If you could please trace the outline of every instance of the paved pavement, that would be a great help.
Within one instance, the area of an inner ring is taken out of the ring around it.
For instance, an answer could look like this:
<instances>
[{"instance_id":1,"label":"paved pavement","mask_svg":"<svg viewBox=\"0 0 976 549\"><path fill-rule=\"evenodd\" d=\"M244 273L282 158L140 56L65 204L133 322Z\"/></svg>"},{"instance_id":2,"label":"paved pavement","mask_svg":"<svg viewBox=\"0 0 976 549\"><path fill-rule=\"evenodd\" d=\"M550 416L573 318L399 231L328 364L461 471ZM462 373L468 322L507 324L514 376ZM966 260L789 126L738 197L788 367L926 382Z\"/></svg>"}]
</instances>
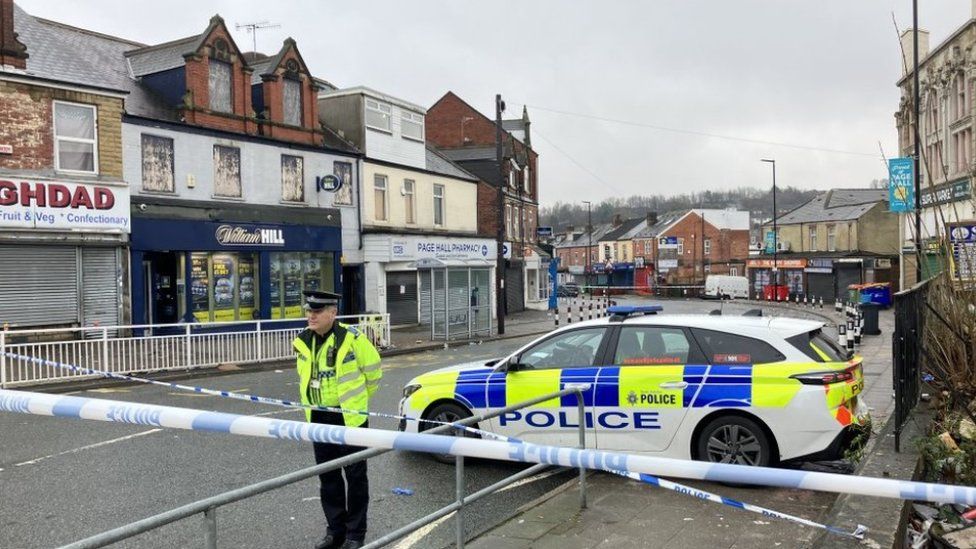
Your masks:
<instances>
[{"instance_id":1,"label":"paved pavement","mask_svg":"<svg viewBox=\"0 0 976 549\"><path fill-rule=\"evenodd\" d=\"M588 478L588 507L580 510L577 483L571 481L519 510L517 515L468 544L471 549L576 548L653 548L712 547L735 548L810 547L819 541L823 547L830 547L834 537L822 538L819 530L716 504L605 473L591 473ZM673 479L677 482L734 499L820 522L829 516L836 520L835 526L852 530L859 521L874 529L868 536L893 539L900 503L896 500L872 501L875 518L869 521L857 516L858 509L848 506L845 514L831 512L839 498L835 494L777 488L733 487L708 482ZM893 409L891 381L891 338L894 321L891 310L881 312L879 320L882 335L865 337L858 351L864 357L865 387L863 394L871 412L876 430L886 423ZM823 315L839 323L841 317L828 308L822 310L799 306L772 306L761 304L768 312L785 316ZM891 440L886 436L872 448L876 451L886 451Z\"/></svg>"}]
</instances>

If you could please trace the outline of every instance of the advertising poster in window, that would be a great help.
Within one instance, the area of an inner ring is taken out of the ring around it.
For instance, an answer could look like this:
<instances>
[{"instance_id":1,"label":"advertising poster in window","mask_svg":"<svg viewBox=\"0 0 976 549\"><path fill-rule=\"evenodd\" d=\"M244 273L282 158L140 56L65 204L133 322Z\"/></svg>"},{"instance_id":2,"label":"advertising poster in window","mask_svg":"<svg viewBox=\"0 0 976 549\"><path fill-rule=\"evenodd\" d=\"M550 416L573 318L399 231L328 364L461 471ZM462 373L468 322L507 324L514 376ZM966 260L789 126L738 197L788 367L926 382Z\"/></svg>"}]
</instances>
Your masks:
<instances>
[{"instance_id":1,"label":"advertising poster in window","mask_svg":"<svg viewBox=\"0 0 976 549\"><path fill-rule=\"evenodd\" d=\"M209 290L208 263L206 253L193 253L191 256L191 282L192 312L195 319L200 322L210 322L209 303L209 298L210 294Z\"/></svg>"},{"instance_id":2,"label":"advertising poster in window","mask_svg":"<svg viewBox=\"0 0 976 549\"><path fill-rule=\"evenodd\" d=\"M282 282L281 278L282 268L282 254L271 254L270 261L270 297L271 319L278 319L283 318L282 312L281 291L281 286Z\"/></svg>"},{"instance_id":3,"label":"advertising poster in window","mask_svg":"<svg viewBox=\"0 0 976 549\"><path fill-rule=\"evenodd\" d=\"M235 254L213 254L212 259L212 264L214 284L214 320L219 322L235 320L236 314L234 295L236 291L236 263Z\"/></svg>"},{"instance_id":4,"label":"advertising poster in window","mask_svg":"<svg viewBox=\"0 0 976 549\"><path fill-rule=\"evenodd\" d=\"M321 259L314 257L306 257L304 260L304 290L309 291L314 291L322 289L321 278Z\"/></svg>"},{"instance_id":5,"label":"advertising poster in window","mask_svg":"<svg viewBox=\"0 0 976 549\"><path fill-rule=\"evenodd\" d=\"M255 318L255 298L256 288L254 276L254 257L250 255L245 255L239 258L238 268L239 282L238 286L239 320L250 320Z\"/></svg>"},{"instance_id":6,"label":"advertising poster in window","mask_svg":"<svg viewBox=\"0 0 976 549\"><path fill-rule=\"evenodd\" d=\"M285 318L300 318L303 316L302 305L302 263L299 254L285 254L283 278L284 277L284 313Z\"/></svg>"}]
</instances>

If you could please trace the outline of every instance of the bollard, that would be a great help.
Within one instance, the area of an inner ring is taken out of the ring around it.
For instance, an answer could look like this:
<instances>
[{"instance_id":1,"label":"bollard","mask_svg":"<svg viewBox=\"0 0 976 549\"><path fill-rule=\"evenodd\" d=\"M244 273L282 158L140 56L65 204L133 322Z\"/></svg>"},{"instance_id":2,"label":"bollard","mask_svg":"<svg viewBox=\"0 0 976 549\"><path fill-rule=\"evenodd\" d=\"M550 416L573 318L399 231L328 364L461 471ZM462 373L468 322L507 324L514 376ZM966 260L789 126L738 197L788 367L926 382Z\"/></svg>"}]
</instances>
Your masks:
<instances>
[{"instance_id":1,"label":"bollard","mask_svg":"<svg viewBox=\"0 0 976 549\"><path fill-rule=\"evenodd\" d=\"M861 345L861 324L859 321L855 321L854 332L854 343L857 347Z\"/></svg>"},{"instance_id":2,"label":"bollard","mask_svg":"<svg viewBox=\"0 0 976 549\"><path fill-rule=\"evenodd\" d=\"M555 323L555 328L557 328L558 330L559 324L559 310L558 297L557 300L557 305L555 311L554 317Z\"/></svg>"},{"instance_id":3,"label":"bollard","mask_svg":"<svg viewBox=\"0 0 976 549\"><path fill-rule=\"evenodd\" d=\"M842 307L840 299L835 299L835 311L839 313L842 311Z\"/></svg>"},{"instance_id":4,"label":"bollard","mask_svg":"<svg viewBox=\"0 0 976 549\"><path fill-rule=\"evenodd\" d=\"M823 299L822 295L819 299L819 308L822 310L824 307Z\"/></svg>"},{"instance_id":5,"label":"bollard","mask_svg":"<svg viewBox=\"0 0 976 549\"><path fill-rule=\"evenodd\" d=\"M803 299L803 304L806 305L808 305L808 301L807 296L805 293Z\"/></svg>"},{"instance_id":6,"label":"bollard","mask_svg":"<svg viewBox=\"0 0 976 549\"><path fill-rule=\"evenodd\" d=\"M848 335L848 340L852 346L853 345L854 337L853 339L854 333L854 323L853 318L848 318L846 322L846 327Z\"/></svg>"},{"instance_id":7,"label":"bollard","mask_svg":"<svg viewBox=\"0 0 976 549\"><path fill-rule=\"evenodd\" d=\"M579 322L583 322L584 320L584 316L583 312L584 308L582 299L578 303L578 314Z\"/></svg>"},{"instance_id":8,"label":"bollard","mask_svg":"<svg viewBox=\"0 0 976 549\"><path fill-rule=\"evenodd\" d=\"M568 325L572 323L572 315L571 300L567 300L566 320L566 324Z\"/></svg>"},{"instance_id":9,"label":"bollard","mask_svg":"<svg viewBox=\"0 0 976 549\"><path fill-rule=\"evenodd\" d=\"M593 304L592 300L588 300L588 320L593 320Z\"/></svg>"},{"instance_id":10,"label":"bollard","mask_svg":"<svg viewBox=\"0 0 976 549\"><path fill-rule=\"evenodd\" d=\"M854 351L854 339L852 336L848 336L850 337L847 337L847 349L849 353L849 354L853 355Z\"/></svg>"},{"instance_id":11,"label":"bollard","mask_svg":"<svg viewBox=\"0 0 976 549\"><path fill-rule=\"evenodd\" d=\"M838 325L838 343L841 348L847 348L847 342L846 325L842 323Z\"/></svg>"}]
</instances>

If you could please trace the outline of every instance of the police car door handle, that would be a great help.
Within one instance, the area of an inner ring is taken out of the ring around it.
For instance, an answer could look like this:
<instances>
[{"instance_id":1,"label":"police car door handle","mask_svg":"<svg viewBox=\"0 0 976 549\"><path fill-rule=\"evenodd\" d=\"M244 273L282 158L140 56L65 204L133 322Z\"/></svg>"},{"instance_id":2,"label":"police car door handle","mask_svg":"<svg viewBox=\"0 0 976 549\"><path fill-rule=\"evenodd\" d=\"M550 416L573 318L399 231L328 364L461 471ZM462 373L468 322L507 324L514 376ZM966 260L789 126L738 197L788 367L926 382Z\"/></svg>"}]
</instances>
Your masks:
<instances>
[{"instance_id":1,"label":"police car door handle","mask_svg":"<svg viewBox=\"0 0 976 549\"><path fill-rule=\"evenodd\" d=\"M682 389L688 387L688 382L682 381L675 381L673 382L664 382L659 385L660 388L667 389Z\"/></svg>"}]
</instances>

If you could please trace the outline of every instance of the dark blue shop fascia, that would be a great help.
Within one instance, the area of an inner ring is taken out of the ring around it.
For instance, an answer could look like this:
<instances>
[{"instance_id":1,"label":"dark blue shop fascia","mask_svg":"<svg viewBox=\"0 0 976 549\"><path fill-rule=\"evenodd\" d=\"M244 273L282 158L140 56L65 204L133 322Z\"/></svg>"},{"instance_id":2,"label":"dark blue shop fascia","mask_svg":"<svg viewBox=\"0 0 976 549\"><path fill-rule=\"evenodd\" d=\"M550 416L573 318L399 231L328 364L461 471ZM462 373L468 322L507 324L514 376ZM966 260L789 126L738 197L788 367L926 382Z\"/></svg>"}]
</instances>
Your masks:
<instances>
[{"instance_id":1,"label":"dark blue shop fascia","mask_svg":"<svg viewBox=\"0 0 976 549\"><path fill-rule=\"evenodd\" d=\"M145 316L147 306L144 291L134 289L146 288L143 278L142 262L146 252L231 252L254 253L258 254L259 296L259 316L264 319L270 318L270 286L264 282L270 277L270 254L286 252L333 252L334 287L340 293L341 255L341 227L266 223L255 223L165 219L133 216L131 236L130 234L133 318L138 325ZM248 326L238 325L224 329L213 328L213 331L238 331ZM190 261L186 261L185 280L189 280ZM186 292L186 311L190 310L190 293ZM296 320L296 324L304 324L302 320Z\"/></svg>"}]
</instances>

